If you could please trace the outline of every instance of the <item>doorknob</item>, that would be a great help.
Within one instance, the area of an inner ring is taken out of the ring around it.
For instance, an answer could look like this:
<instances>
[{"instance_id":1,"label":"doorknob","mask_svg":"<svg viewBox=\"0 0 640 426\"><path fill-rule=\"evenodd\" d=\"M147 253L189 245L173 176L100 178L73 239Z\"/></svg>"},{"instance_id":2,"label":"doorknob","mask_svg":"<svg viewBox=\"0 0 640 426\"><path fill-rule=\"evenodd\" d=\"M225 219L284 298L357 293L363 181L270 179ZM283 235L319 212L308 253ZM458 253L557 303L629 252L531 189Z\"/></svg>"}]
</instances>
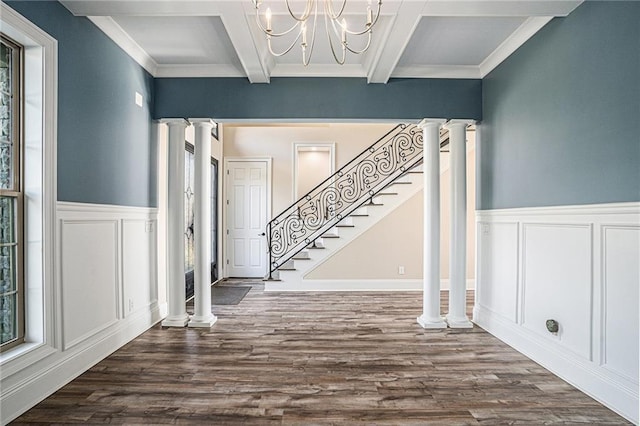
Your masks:
<instances>
[{"instance_id":1,"label":"doorknob","mask_svg":"<svg viewBox=\"0 0 640 426\"><path fill-rule=\"evenodd\" d=\"M260 236L264 236L267 234L264 232L260 234L258 235Z\"/></svg>"}]
</instances>

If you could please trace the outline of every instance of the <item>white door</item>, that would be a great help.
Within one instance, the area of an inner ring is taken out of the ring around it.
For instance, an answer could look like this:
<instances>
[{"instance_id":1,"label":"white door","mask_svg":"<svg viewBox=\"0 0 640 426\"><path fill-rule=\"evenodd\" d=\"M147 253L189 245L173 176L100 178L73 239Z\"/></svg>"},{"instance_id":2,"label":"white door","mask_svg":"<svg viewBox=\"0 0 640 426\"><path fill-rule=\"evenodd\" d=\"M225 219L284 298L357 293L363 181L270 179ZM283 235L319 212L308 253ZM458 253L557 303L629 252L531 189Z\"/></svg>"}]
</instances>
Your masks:
<instances>
[{"instance_id":1,"label":"white door","mask_svg":"<svg viewBox=\"0 0 640 426\"><path fill-rule=\"evenodd\" d=\"M265 276L267 271L267 240L265 232L267 221L267 165L267 161L236 161L230 160L227 164L227 227L228 231L227 244L227 276L232 277L242 277L261 278Z\"/></svg>"}]
</instances>

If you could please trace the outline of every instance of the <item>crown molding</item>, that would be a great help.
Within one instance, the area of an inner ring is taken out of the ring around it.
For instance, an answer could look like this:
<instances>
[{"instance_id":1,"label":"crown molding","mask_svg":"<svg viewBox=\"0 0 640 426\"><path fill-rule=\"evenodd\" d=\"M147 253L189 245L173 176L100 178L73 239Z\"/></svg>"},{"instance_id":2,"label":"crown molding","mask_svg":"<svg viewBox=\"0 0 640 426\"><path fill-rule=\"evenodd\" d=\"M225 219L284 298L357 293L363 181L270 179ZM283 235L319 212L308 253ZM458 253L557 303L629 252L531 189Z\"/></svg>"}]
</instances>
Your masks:
<instances>
[{"instance_id":1,"label":"crown molding","mask_svg":"<svg viewBox=\"0 0 640 426\"><path fill-rule=\"evenodd\" d=\"M427 65L409 66L406 67L398 66L391 75L391 78L449 78L472 79L480 79L481 76L479 67L474 65Z\"/></svg>"},{"instance_id":2,"label":"crown molding","mask_svg":"<svg viewBox=\"0 0 640 426\"><path fill-rule=\"evenodd\" d=\"M366 77L366 71L361 64L347 64L343 65L333 64L310 64L306 67L301 64L276 64L271 71L271 77L359 77L363 78Z\"/></svg>"},{"instance_id":3,"label":"crown molding","mask_svg":"<svg viewBox=\"0 0 640 426\"><path fill-rule=\"evenodd\" d=\"M143 48L134 41L111 17L105 16L88 16L88 19L92 22L121 48L133 59L141 66L153 76L156 77L158 65L146 52Z\"/></svg>"},{"instance_id":4,"label":"crown molding","mask_svg":"<svg viewBox=\"0 0 640 426\"><path fill-rule=\"evenodd\" d=\"M551 16L545 16L541 17L530 17L493 51L479 66L479 70L480 78L484 78L488 74L518 49L549 22L554 18Z\"/></svg>"},{"instance_id":5,"label":"crown molding","mask_svg":"<svg viewBox=\"0 0 640 426\"><path fill-rule=\"evenodd\" d=\"M230 64L164 64L162 65L158 65L155 77L161 78L172 77L246 77L246 74L235 66Z\"/></svg>"}]
</instances>

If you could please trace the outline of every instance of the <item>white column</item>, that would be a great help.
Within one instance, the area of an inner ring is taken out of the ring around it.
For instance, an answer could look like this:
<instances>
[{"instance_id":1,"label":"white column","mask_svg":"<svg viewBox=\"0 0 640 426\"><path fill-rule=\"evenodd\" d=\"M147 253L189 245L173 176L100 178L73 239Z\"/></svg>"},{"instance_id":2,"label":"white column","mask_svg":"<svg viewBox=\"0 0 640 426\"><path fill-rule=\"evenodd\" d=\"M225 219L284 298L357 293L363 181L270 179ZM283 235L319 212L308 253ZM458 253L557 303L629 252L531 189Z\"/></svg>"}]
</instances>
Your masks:
<instances>
[{"instance_id":1,"label":"white column","mask_svg":"<svg viewBox=\"0 0 640 426\"><path fill-rule=\"evenodd\" d=\"M450 236L449 271L450 286L449 295L449 308L446 320L450 328L472 328L473 324L469 320L466 314L466 248L467 226L467 201L466 166L466 130L468 125L473 124L471 120L451 120L445 126L449 131L450 153Z\"/></svg>"},{"instance_id":2,"label":"white column","mask_svg":"<svg viewBox=\"0 0 640 426\"><path fill-rule=\"evenodd\" d=\"M423 269L424 273L423 282L423 314L416 320L424 329L446 328L446 324L440 314L440 139L439 134L441 126L445 121L440 119L424 119L418 125L423 131L423 154L424 162L423 166L424 192L424 252Z\"/></svg>"},{"instance_id":3,"label":"white column","mask_svg":"<svg viewBox=\"0 0 640 426\"><path fill-rule=\"evenodd\" d=\"M218 320L211 312L211 207L210 203L211 191L211 133L215 123L210 119L189 119L195 128L195 141L194 160L195 164L194 201L194 255L195 259L194 272L194 314L189 322L188 326L209 328Z\"/></svg>"},{"instance_id":4,"label":"white column","mask_svg":"<svg viewBox=\"0 0 640 426\"><path fill-rule=\"evenodd\" d=\"M189 123L183 119L164 119L160 121L168 125L168 161L167 230L167 288L168 316L162 321L162 326L169 327L184 327L188 322L189 318L186 311L185 295L184 240L184 190L185 130Z\"/></svg>"}]
</instances>

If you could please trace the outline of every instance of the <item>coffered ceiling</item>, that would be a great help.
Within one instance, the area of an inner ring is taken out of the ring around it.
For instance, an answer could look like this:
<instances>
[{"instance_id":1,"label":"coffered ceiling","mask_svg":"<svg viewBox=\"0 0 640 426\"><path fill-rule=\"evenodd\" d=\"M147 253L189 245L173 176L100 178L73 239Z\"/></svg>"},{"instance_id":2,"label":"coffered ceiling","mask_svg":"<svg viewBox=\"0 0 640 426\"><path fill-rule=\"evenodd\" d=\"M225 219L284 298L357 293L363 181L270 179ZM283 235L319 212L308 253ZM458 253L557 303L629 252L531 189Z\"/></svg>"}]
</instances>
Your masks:
<instances>
[{"instance_id":1,"label":"coffered ceiling","mask_svg":"<svg viewBox=\"0 0 640 426\"><path fill-rule=\"evenodd\" d=\"M334 62L325 34L323 18L319 16L315 47L309 67L302 66L300 50L295 47L289 54L276 58L269 53L266 42L255 21L255 10L251 0L66 0L61 3L75 15L88 17L155 77L245 77L254 83L268 83L271 77L365 77L369 83L385 83L391 78L482 78L552 19L568 16L582 1L548 0L542 1L506 0L383 0L380 20L374 29L371 48L362 55L350 55L342 66ZM287 14L284 0L262 0L273 9L273 27L287 26ZM348 0L347 21L361 19L368 0ZM302 10L305 2L298 0L290 0L293 9Z\"/></svg>"}]
</instances>

